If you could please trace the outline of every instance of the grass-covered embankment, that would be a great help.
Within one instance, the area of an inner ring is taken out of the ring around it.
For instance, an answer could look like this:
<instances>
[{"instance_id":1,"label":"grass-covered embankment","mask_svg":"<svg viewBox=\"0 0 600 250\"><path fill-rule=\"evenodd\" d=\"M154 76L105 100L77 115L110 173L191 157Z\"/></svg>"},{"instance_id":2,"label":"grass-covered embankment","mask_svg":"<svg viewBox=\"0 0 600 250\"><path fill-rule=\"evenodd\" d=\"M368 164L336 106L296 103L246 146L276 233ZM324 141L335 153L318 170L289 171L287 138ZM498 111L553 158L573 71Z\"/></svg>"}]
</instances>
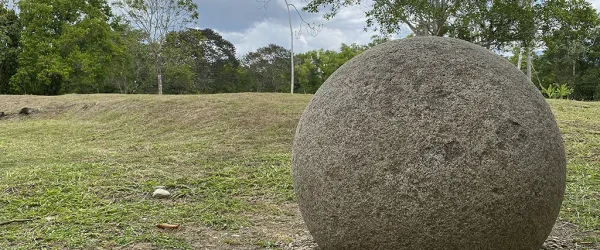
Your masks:
<instances>
[{"instance_id":1,"label":"grass-covered embankment","mask_svg":"<svg viewBox=\"0 0 600 250\"><path fill-rule=\"evenodd\" d=\"M0 223L22 218L33 221L0 225L0 249L37 249L45 247L64 249L128 248L137 249L169 248L186 249L222 249L281 246L295 240L294 236L303 225L295 207L290 175L291 145L298 118L310 99L311 95L267 94L224 94L191 96L119 95L71 95L52 97L14 96L0 96L0 111L8 112L10 117L0 120ZM600 103L587 103L563 100L549 100L564 136L568 157L568 176L567 191L560 218L577 224L580 230L600 232ZM173 194L172 199L160 200L150 198L155 186L166 186ZM182 225L179 230L167 231L156 228L156 223L173 223ZM23 107L36 108L40 111L28 117L15 114ZM598 237L591 236L580 241L600 241Z\"/></svg>"}]
</instances>

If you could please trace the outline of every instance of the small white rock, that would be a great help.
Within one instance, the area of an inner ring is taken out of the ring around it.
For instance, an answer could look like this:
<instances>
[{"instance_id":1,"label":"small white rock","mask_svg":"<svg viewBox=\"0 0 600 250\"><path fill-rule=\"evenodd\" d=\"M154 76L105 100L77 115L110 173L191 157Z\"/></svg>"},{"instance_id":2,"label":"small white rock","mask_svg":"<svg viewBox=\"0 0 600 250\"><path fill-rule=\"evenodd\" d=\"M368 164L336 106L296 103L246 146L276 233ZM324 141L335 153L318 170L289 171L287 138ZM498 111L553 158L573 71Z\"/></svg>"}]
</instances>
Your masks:
<instances>
[{"instance_id":1,"label":"small white rock","mask_svg":"<svg viewBox=\"0 0 600 250\"><path fill-rule=\"evenodd\" d=\"M170 197L170 193L167 190L159 188L160 189L157 189L153 192L152 197L159 198L166 198Z\"/></svg>"}]
</instances>

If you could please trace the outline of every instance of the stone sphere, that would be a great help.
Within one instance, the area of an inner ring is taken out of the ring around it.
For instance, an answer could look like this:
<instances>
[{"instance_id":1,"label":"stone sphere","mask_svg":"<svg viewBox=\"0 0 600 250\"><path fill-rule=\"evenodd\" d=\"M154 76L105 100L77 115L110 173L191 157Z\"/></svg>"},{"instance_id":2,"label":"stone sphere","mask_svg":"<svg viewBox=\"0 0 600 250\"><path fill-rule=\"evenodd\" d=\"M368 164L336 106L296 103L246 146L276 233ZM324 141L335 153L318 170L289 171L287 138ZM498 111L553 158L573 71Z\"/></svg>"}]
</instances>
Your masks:
<instances>
[{"instance_id":1,"label":"stone sphere","mask_svg":"<svg viewBox=\"0 0 600 250\"><path fill-rule=\"evenodd\" d=\"M416 37L388 42L370 49L349 61L332 74L312 98L300 119L293 144L292 163L293 184L302 216L314 239L321 249L383 249L538 250L549 234L557 218L564 195L566 162L563 141L551 109L541 94L527 77L505 59L482 47L456 39L433 37Z\"/></svg>"}]
</instances>

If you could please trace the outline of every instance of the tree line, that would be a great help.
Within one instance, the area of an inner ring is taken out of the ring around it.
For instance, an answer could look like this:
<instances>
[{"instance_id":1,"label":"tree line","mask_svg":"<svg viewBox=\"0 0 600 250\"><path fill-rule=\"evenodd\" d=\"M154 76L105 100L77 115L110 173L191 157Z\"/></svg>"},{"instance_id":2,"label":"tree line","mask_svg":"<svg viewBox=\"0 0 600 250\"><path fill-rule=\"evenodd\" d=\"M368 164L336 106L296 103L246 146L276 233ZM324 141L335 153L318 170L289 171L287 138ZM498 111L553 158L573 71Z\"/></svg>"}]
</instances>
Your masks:
<instances>
[{"instance_id":1,"label":"tree line","mask_svg":"<svg viewBox=\"0 0 600 250\"><path fill-rule=\"evenodd\" d=\"M0 94L55 95L69 93L156 93L177 94L250 92L290 92L291 52L280 45L271 44L237 58L235 46L212 29L192 29L198 17L196 4L191 0L123 0L119 1L95 0L22 0L10 4L0 1ZM314 93L337 68L361 52L386 41L406 27L412 31L411 36L431 35L453 37L475 43L502 54L530 77L533 83L548 97L566 97L581 100L600 100L600 30L600 17L590 3L583 0L554 0L536 1L514 0L491 1L475 0L378 0L374 1L354 0L311 0L304 11L321 13L327 18L334 18L341 9L360 4L365 8L366 28L375 28L382 36L375 36L369 44L342 44L338 50L314 50L294 55L294 93Z\"/></svg>"}]
</instances>

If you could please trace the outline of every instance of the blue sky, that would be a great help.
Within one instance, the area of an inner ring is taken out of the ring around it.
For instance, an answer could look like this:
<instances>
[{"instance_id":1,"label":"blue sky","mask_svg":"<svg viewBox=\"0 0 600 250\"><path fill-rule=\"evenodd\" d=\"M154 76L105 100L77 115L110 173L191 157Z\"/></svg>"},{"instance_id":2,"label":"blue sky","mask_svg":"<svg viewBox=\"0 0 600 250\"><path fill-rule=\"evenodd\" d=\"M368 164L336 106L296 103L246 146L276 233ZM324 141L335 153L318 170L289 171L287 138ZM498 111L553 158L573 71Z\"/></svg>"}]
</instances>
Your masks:
<instances>
[{"instance_id":1,"label":"blue sky","mask_svg":"<svg viewBox=\"0 0 600 250\"><path fill-rule=\"evenodd\" d=\"M262 4L256 0L194 0L198 5L199 16L198 28L211 28L217 31L234 44L238 50L238 56L272 43L290 48L290 38L287 11L284 0L272 0L265 9L261 8ZM338 50L342 43L350 44L352 43L365 44L369 42L371 37L375 32L365 32L363 29L366 23L362 7L344 8L334 19L327 21L318 14L301 13L307 21L322 24L323 28L319 34L314 37L304 34L298 39L294 39L295 51L302 52L320 48ZM300 23L299 17L293 12L293 29L298 31ZM299 8L305 5L302 0L288 0ZM600 7L600 0L589 0L596 8ZM406 28L404 33L397 36L402 37L407 35L411 32Z\"/></svg>"}]
</instances>

